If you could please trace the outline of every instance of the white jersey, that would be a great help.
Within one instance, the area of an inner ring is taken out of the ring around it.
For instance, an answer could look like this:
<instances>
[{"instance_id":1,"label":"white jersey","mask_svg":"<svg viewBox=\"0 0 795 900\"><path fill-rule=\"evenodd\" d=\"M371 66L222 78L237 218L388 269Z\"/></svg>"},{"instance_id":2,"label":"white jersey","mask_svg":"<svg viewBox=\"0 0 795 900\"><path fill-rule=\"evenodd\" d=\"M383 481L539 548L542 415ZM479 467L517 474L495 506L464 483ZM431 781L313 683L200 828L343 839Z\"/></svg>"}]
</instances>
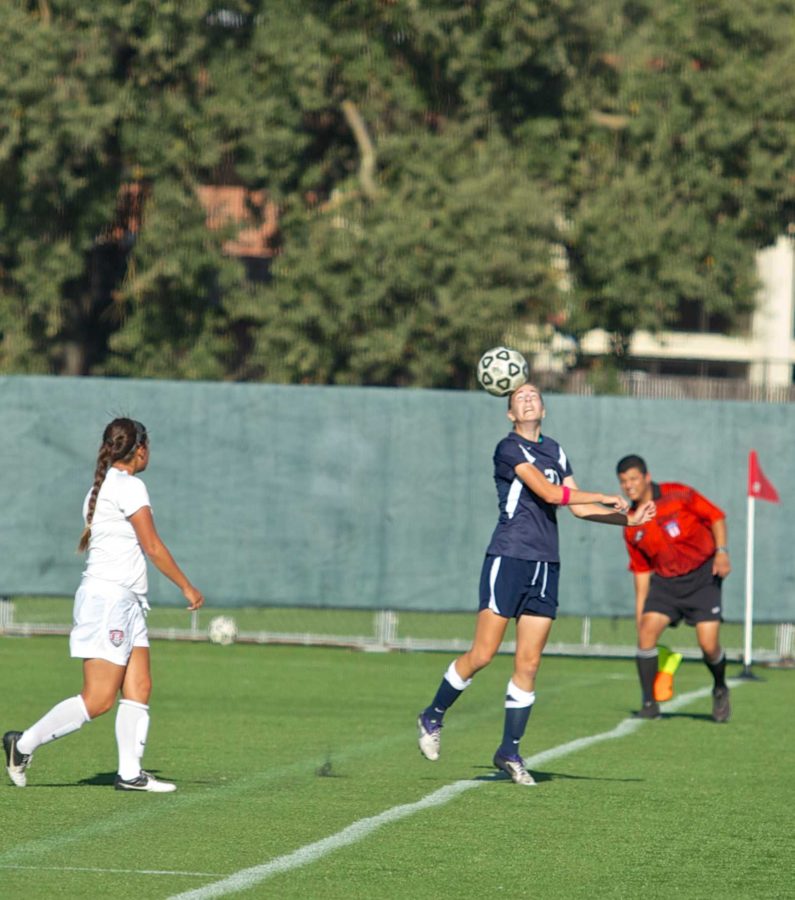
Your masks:
<instances>
[{"instance_id":1,"label":"white jersey","mask_svg":"<svg viewBox=\"0 0 795 900\"><path fill-rule=\"evenodd\" d=\"M146 559L129 518L142 507L151 505L147 489L142 480L122 470L110 467L98 493L91 530L87 561L83 575L114 583L145 599L148 588ZM83 504L83 519L86 520L90 490Z\"/></svg>"}]
</instances>

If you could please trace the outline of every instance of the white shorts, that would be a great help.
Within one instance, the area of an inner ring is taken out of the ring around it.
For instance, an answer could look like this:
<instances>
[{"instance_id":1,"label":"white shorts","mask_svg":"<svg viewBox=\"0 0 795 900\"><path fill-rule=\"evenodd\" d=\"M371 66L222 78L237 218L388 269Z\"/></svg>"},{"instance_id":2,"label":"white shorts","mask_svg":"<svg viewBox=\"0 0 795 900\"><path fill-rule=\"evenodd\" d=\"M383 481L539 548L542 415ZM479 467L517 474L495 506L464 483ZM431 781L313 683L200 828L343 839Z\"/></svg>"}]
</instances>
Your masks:
<instances>
[{"instance_id":1,"label":"white shorts","mask_svg":"<svg viewBox=\"0 0 795 900\"><path fill-rule=\"evenodd\" d=\"M133 647L149 647L143 601L134 593L113 583L90 577L85 577L78 588L75 597L73 615L73 628L70 635L70 655L78 659L100 658L121 666L127 666Z\"/></svg>"}]
</instances>

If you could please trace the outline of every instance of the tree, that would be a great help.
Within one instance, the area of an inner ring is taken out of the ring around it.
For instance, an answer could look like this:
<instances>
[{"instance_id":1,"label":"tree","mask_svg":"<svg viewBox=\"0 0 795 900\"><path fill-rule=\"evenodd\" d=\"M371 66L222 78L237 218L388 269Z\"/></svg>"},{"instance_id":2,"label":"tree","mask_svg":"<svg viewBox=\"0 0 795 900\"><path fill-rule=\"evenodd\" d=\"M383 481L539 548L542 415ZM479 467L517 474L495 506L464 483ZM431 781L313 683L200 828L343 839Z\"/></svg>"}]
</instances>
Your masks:
<instances>
[{"instance_id":1,"label":"tree","mask_svg":"<svg viewBox=\"0 0 795 900\"><path fill-rule=\"evenodd\" d=\"M558 289L549 249L554 235L553 198L542 193L521 171L509 147L465 142L457 135L395 139L384 146L384 169L393 176L383 183L375 203L355 193L334 198L315 211L299 207L285 219L285 251L278 260L258 347L268 379L322 383L471 387L474 382L474 364L487 346L500 342L510 329L520 334L524 322L543 319L556 303ZM403 160L392 172L389 157Z\"/></svg>"},{"instance_id":2,"label":"tree","mask_svg":"<svg viewBox=\"0 0 795 900\"><path fill-rule=\"evenodd\" d=\"M558 301L557 275L553 265L555 190L531 175L527 151L503 133L488 105L510 73L513 32L493 38L481 33L484 17L473 4L454 10L447 4L406 6L361 2L335 5L325 20L315 4L315 16L302 32L302 57L316 59L327 80L324 91L298 96L299 102L311 104L304 117L309 157L296 190L285 195L284 246L265 299L265 316L258 334L256 353L265 377L273 380L464 387L473 385L474 363L484 348L531 321L542 321ZM503 113L507 129L518 127L516 113L517 99ZM482 61L483 41L492 45L488 67ZM546 31L535 35L535 47L544 45ZM525 91L539 91L538 76ZM498 15L492 9L491 26L496 32Z\"/></svg>"},{"instance_id":3,"label":"tree","mask_svg":"<svg viewBox=\"0 0 795 900\"><path fill-rule=\"evenodd\" d=\"M4 369L54 372L69 374L109 373L189 377L223 377L222 355L229 357L235 312L222 329L218 322L227 312L218 292L230 290L229 308L239 312L238 286L243 280L243 266L221 254L224 233L208 234L196 187L224 166L228 135L207 112L211 62L241 49L251 32L256 3L225 3L229 24L219 22L212 3L195 0L184 5L141 0L119 4L106 0L89 6L70 0L29 11L14 6L0 40L3 120L9 123L0 140L0 195ZM137 195L137 206L126 202Z\"/></svg>"},{"instance_id":4,"label":"tree","mask_svg":"<svg viewBox=\"0 0 795 900\"><path fill-rule=\"evenodd\" d=\"M592 77L581 82L571 96L577 114L569 120L579 134L579 152L571 160L567 206L569 251L577 290L570 327L579 331L599 325L614 334L619 357L637 328L660 330L674 321L683 305L697 303L731 327L753 308L755 291L754 253L785 230L793 214L793 182L785 170L795 162L792 117L795 107L795 79L785 73L785 60L793 61L792 43L781 29L784 8L758 2L739 8L729 1L712 4L656 4L642 0L612 18L612 41L591 64Z\"/></svg>"},{"instance_id":5,"label":"tree","mask_svg":"<svg viewBox=\"0 0 795 900\"><path fill-rule=\"evenodd\" d=\"M113 308L106 296L100 300L97 286L114 279L118 253L103 243L103 235L113 219L118 191L120 162L117 135L121 91L112 76L112 61L103 51L96 26L56 28L44 20L36 21L18 6L6 4L4 27L0 33L0 118L4 124L0 140L0 285L3 299L3 360L5 368L82 374L90 370L101 334L113 328Z\"/></svg>"},{"instance_id":6,"label":"tree","mask_svg":"<svg viewBox=\"0 0 795 900\"><path fill-rule=\"evenodd\" d=\"M6 3L6 27L0 37L0 369L20 371L466 387L482 347L564 311L574 334L598 324L613 333L618 359L636 328L663 329L684 305L699 303L730 325L754 303L753 255L787 226L795 208L793 48L787 30L795 1L703 4L566 0L546 5L528 0L405 3L388 0L245 0L166 2L151 0L51 0L47 3ZM264 191L283 211L275 265L256 282L225 246L237 226L210 224L199 193L207 185L237 186L250 196ZM563 245L569 272L556 260Z\"/></svg>"}]
</instances>

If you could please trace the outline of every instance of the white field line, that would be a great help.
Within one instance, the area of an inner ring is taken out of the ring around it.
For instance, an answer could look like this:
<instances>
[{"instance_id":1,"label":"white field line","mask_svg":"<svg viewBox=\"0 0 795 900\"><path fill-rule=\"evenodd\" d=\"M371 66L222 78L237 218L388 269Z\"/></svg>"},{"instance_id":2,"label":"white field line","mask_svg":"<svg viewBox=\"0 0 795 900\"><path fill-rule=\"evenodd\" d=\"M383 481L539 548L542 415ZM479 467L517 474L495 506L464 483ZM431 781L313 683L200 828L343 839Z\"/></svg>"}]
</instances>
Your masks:
<instances>
[{"instance_id":1,"label":"white field line","mask_svg":"<svg viewBox=\"0 0 795 900\"><path fill-rule=\"evenodd\" d=\"M172 876L203 877L224 877L223 873L170 870L134 869L91 867L57 866L34 866L3 864L0 868L5 869L42 871L73 872L84 872L108 874Z\"/></svg>"},{"instance_id":2,"label":"white field line","mask_svg":"<svg viewBox=\"0 0 795 900\"><path fill-rule=\"evenodd\" d=\"M361 819L335 834L259 865L241 870L213 884L171 896L168 900L206 900L248 889L277 874L307 865L338 849L358 842L382 826L402 819L429 808L443 805L466 791L490 783L493 778L460 780L435 791L416 802L395 806L375 816ZM623 737L634 732L649 720L630 718L622 721L614 729L568 742L524 759L529 769L605 741ZM661 705L663 712L673 712L695 700L712 694L709 687L677 696L674 700ZM740 682L731 681L735 686Z\"/></svg>"}]
</instances>

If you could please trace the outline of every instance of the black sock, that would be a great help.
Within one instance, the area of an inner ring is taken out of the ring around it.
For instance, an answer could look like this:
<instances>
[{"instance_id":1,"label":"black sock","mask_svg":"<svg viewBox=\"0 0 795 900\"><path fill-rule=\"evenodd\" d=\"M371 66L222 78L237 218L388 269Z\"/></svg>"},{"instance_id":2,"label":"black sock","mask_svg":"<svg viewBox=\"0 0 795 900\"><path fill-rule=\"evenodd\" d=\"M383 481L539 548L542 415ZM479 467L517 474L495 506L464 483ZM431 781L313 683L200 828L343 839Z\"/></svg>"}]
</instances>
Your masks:
<instances>
[{"instance_id":1,"label":"black sock","mask_svg":"<svg viewBox=\"0 0 795 900\"><path fill-rule=\"evenodd\" d=\"M721 652L720 658L716 662L712 662L704 655L703 659L705 664L711 673L714 679L714 684L715 688L721 688L726 687L725 677L726 663L725 653Z\"/></svg>"},{"instance_id":2,"label":"black sock","mask_svg":"<svg viewBox=\"0 0 795 900\"><path fill-rule=\"evenodd\" d=\"M656 648L652 651L643 651L639 650L636 656L636 663L641 685L643 700L644 704L653 702L653 690L654 682L658 669L658 654Z\"/></svg>"}]
</instances>

